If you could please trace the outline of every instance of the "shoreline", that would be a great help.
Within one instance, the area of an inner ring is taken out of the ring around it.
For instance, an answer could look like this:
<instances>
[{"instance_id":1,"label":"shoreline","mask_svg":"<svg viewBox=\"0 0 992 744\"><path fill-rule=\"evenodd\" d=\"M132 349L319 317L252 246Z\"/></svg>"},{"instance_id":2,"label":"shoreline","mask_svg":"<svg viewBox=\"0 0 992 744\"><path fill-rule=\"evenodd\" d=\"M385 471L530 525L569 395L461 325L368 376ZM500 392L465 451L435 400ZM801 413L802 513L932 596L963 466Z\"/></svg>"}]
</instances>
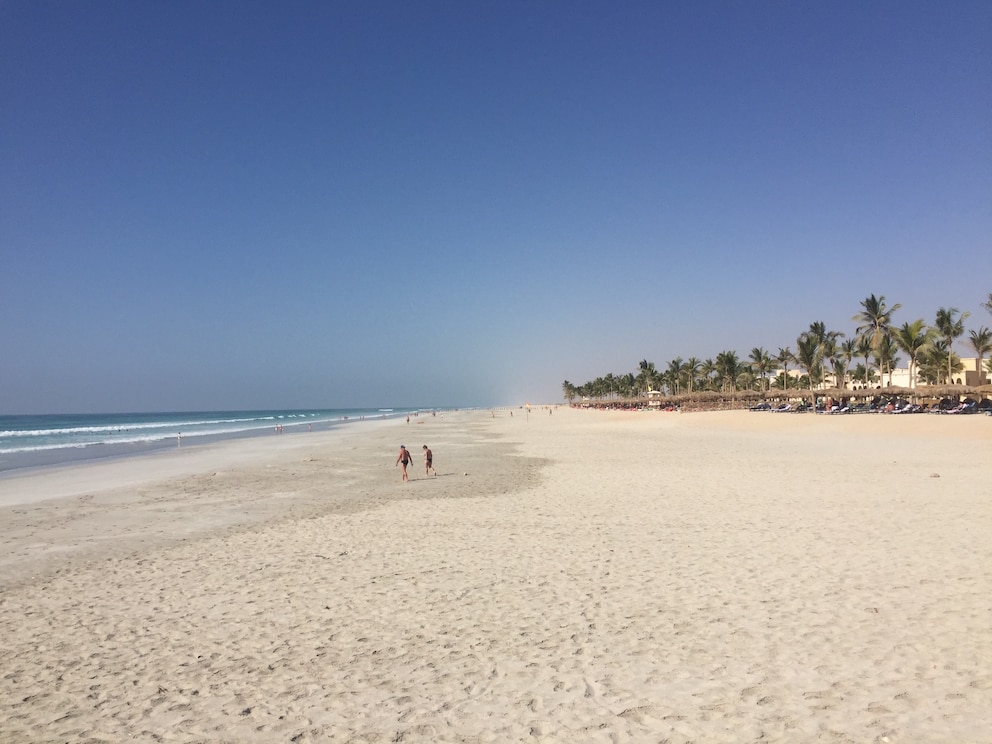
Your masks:
<instances>
[{"instance_id":1,"label":"shoreline","mask_svg":"<svg viewBox=\"0 0 992 744\"><path fill-rule=\"evenodd\" d=\"M251 447L252 442L264 441L268 443L263 450L281 451L280 443L284 437L293 438L302 435L313 437L341 431L349 425L373 425L390 421L385 419L342 421L317 431L301 431L305 423L291 425L286 432L274 433L270 427L224 435L214 435L185 439L181 447L172 442L154 443L138 450L125 451L133 445L90 445L84 449L114 451L110 454L82 456L74 459L20 466L0 470L0 506L48 499L44 496L22 502L5 499L4 481L43 477L50 474L64 473L70 477L74 471L84 473L99 469L105 470L108 484L112 485L115 475L110 471L131 462L136 467L182 458L189 460L188 467L200 468L194 455L208 449L208 456L231 457L237 458L239 449L248 452L249 446L253 452L259 451L257 446ZM151 468L149 478L157 478L157 472ZM291 444L302 444L298 441Z\"/></svg>"},{"instance_id":2,"label":"shoreline","mask_svg":"<svg viewBox=\"0 0 992 744\"><path fill-rule=\"evenodd\" d=\"M390 422L351 438L329 432L311 445L266 451L239 447L157 481L4 509L0 535L21 552L4 556L0 698L0 738L108 741L169 735L177 740L263 742L279 740L531 741L947 741L992 742L992 627L992 506L986 497L991 433L986 418L767 417L742 411L669 416L539 409L528 418L476 410L421 424ZM438 477L425 477L415 458L410 483L402 483L393 462L400 441L417 452L423 442L434 448Z\"/></svg>"},{"instance_id":3,"label":"shoreline","mask_svg":"<svg viewBox=\"0 0 992 744\"><path fill-rule=\"evenodd\" d=\"M319 432L302 432L265 437L231 438L187 448L174 448L140 455L41 468L31 472L17 472L0 479L0 586L61 570L77 559L89 562L127 550L138 550L245 529L273 521L291 521L335 512L373 508L396 498L409 498L415 494L391 491L397 443L420 433L436 435L442 449L447 449L445 431L469 433L459 417L470 418L473 412L453 413L434 420L423 419L406 424L404 419L368 420ZM494 469L476 453L463 463L478 475ZM419 459L413 460L411 480L416 482ZM475 491L488 492L490 485L473 483ZM454 475L441 467L445 483ZM463 449L473 444L453 443L449 446ZM512 446L500 444L500 451L510 451Z\"/></svg>"},{"instance_id":4,"label":"shoreline","mask_svg":"<svg viewBox=\"0 0 992 744\"><path fill-rule=\"evenodd\" d=\"M0 416L0 428L17 420L21 426L0 434L8 436L7 445L12 443L11 437L22 436L28 443L31 436L62 435L63 441L0 451L0 479L8 474L56 466L141 456L175 448L181 436L182 446L192 447L230 440L247 439L286 433L312 432L315 424L318 431L326 431L357 423L398 419L424 412L445 409L386 409L304 409L299 410L178 412L114 414L63 414L31 416ZM136 438L94 440L86 435L95 431L129 435ZM83 435L82 441L66 439L69 434ZM24 429L24 421L43 430ZM216 428L233 424L242 426L226 430ZM154 434L139 436L137 432L159 430ZM61 424L62 428L48 429Z\"/></svg>"}]
</instances>

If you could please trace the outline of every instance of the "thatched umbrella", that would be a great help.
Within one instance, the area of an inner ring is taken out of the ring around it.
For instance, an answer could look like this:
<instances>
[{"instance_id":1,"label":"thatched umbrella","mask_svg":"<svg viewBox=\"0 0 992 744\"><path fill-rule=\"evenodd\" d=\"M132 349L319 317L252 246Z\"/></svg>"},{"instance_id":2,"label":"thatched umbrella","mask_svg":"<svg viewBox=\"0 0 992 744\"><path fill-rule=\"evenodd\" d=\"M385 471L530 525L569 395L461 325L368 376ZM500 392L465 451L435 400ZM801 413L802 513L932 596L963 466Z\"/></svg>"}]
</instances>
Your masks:
<instances>
[{"instance_id":1,"label":"thatched umbrella","mask_svg":"<svg viewBox=\"0 0 992 744\"><path fill-rule=\"evenodd\" d=\"M817 396L830 397L835 399L853 396L853 391L835 387L828 388L814 391Z\"/></svg>"},{"instance_id":2,"label":"thatched umbrella","mask_svg":"<svg viewBox=\"0 0 992 744\"><path fill-rule=\"evenodd\" d=\"M910 388L898 386L891 386L887 387L878 387L874 388L866 387L860 389L840 391L841 397L871 398L878 396L910 396L916 394L916 391Z\"/></svg>"},{"instance_id":3,"label":"thatched umbrella","mask_svg":"<svg viewBox=\"0 0 992 744\"><path fill-rule=\"evenodd\" d=\"M680 393L666 397L662 403L662 407L666 407L670 405L675 405L688 410L692 410L695 405L701 404L704 400L708 400L707 396L713 395L708 391L694 391L691 393Z\"/></svg>"},{"instance_id":4,"label":"thatched umbrella","mask_svg":"<svg viewBox=\"0 0 992 744\"><path fill-rule=\"evenodd\" d=\"M872 388L862 388L860 389L844 390L840 396L841 397L864 398L874 397L880 393L880 391Z\"/></svg>"},{"instance_id":5,"label":"thatched umbrella","mask_svg":"<svg viewBox=\"0 0 992 744\"><path fill-rule=\"evenodd\" d=\"M903 397L916 395L917 391L911 388L896 386L891 386L871 391L879 395L892 396L896 396Z\"/></svg>"},{"instance_id":6,"label":"thatched umbrella","mask_svg":"<svg viewBox=\"0 0 992 744\"><path fill-rule=\"evenodd\" d=\"M742 401L752 399L760 399L764 394L754 391L740 391L734 392L712 391L694 391L690 393L684 393L665 399L674 403L696 405L707 408L715 408L736 407L740 405Z\"/></svg>"},{"instance_id":7,"label":"thatched umbrella","mask_svg":"<svg viewBox=\"0 0 992 744\"><path fill-rule=\"evenodd\" d=\"M710 403L722 400L729 397L729 395L718 391L700 391L686 394L686 397L689 402L698 403L708 402Z\"/></svg>"},{"instance_id":8,"label":"thatched umbrella","mask_svg":"<svg viewBox=\"0 0 992 744\"><path fill-rule=\"evenodd\" d=\"M765 398L778 399L790 399L797 398L808 399L817 393L812 392L808 389L797 389L791 388L789 389L777 389L769 390L764 394Z\"/></svg>"},{"instance_id":9,"label":"thatched umbrella","mask_svg":"<svg viewBox=\"0 0 992 744\"><path fill-rule=\"evenodd\" d=\"M917 395L939 397L966 395L974 391L971 386L961 385L931 385L915 389Z\"/></svg>"}]
</instances>

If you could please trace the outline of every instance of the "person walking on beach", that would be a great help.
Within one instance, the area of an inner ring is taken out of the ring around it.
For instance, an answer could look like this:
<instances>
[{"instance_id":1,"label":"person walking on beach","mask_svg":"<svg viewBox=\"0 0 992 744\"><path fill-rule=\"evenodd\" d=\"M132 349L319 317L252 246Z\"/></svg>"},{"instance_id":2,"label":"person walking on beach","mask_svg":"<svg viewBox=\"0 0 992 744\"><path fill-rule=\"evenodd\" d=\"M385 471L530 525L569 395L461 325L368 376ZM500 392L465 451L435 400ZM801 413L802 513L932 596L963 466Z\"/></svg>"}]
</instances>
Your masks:
<instances>
[{"instance_id":1,"label":"person walking on beach","mask_svg":"<svg viewBox=\"0 0 992 744\"><path fill-rule=\"evenodd\" d=\"M407 471L407 468L412 459L411 455L404 445L400 445L400 449L396 464L402 464L402 481L408 481L409 479Z\"/></svg>"},{"instance_id":2,"label":"person walking on beach","mask_svg":"<svg viewBox=\"0 0 992 744\"><path fill-rule=\"evenodd\" d=\"M431 471L434 471L434 475L436 476L436 471L433 466L432 462L433 458L432 456L432 452L425 443L423 447L425 459L425 475L429 476Z\"/></svg>"}]
</instances>

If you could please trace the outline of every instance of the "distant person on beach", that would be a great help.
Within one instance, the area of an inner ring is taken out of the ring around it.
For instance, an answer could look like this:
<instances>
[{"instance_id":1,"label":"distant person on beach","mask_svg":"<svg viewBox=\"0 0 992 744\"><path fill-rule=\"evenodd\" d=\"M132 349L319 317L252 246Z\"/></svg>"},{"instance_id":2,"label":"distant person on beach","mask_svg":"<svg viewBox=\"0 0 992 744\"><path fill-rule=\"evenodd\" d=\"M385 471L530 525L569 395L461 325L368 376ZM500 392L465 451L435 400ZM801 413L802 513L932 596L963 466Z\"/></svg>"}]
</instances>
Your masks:
<instances>
[{"instance_id":1,"label":"distant person on beach","mask_svg":"<svg viewBox=\"0 0 992 744\"><path fill-rule=\"evenodd\" d=\"M400 449L396 464L402 464L402 481L408 481L409 479L407 471L407 467L410 463L412 459L410 452L406 449L404 445L400 445Z\"/></svg>"},{"instance_id":2,"label":"distant person on beach","mask_svg":"<svg viewBox=\"0 0 992 744\"><path fill-rule=\"evenodd\" d=\"M425 443L423 446L425 461L425 475L429 476L431 471L434 471L434 475L436 476L436 469L435 471L432 463L433 459L432 452Z\"/></svg>"}]
</instances>

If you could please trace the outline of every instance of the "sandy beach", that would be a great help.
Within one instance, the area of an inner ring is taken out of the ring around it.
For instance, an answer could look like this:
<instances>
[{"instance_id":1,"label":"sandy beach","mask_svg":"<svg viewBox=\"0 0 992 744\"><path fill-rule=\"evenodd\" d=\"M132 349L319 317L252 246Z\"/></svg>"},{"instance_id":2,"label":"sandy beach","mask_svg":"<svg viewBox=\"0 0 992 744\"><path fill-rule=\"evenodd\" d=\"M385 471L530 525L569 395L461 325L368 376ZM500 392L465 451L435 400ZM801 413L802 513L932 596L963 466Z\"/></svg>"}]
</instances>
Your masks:
<instances>
[{"instance_id":1,"label":"sandy beach","mask_svg":"<svg viewBox=\"0 0 992 744\"><path fill-rule=\"evenodd\" d=\"M236 441L0 478L0 742L66 742L992 742L992 420L985 416L812 416L739 411L683 414L558 410L472 411L368 424L327 432ZM402 483L394 462L401 442L415 453L410 483ZM425 442L433 448L438 477L425 477L420 452Z\"/></svg>"}]
</instances>

